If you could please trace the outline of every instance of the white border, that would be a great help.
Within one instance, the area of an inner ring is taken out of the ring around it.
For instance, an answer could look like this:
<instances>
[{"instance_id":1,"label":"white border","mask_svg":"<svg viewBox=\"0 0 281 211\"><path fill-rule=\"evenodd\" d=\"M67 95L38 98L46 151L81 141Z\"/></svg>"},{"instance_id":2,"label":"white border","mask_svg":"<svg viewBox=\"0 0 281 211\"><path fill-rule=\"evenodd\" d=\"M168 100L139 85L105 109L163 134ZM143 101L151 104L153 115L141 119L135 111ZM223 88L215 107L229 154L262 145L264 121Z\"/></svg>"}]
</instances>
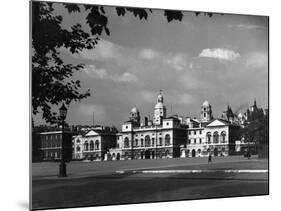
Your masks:
<instances>
[{"instance_id":1,"label":"white border","mask_svg":"<svg viewBox=\"0 0 281 211\"><path fill-rule=\"evenodd\" d=\"M1 210L27 210L28 198L29 175L28 164L29 160L28 155L29 123L29 98L29 75L28 71L29 64L28 45L29 35L29 1L17 0L10 1L6 0L1 3L1 67L1 128L1 187ZM108 210L117 210L128 211L132 209L137 210L153 209L154 210L219 210L264 210L276 210L280 207L279 203L281 187L280 184L280 159L279 152L281 140L278 139L278 131L281 118L280 115L280 74L281 68L279 63L280 59L280 38L281 40L280 27L281 13L278 1L254 0L256 1L244 0L227 1L223 0L171 0L167 1L159 0L91 0L66 0L70 2L93 3L111 5L116 5L137 6L155 8L167 8L176 9L249 14L266 15L270 15L270 115L271 119L270 124L270 138L271 142L270 161L270 178L271 182L270 189L271 196L248 197L172 202L115 206L110 206L89 208L67 209L70 210L95 210L99 211Z\"/></svg>"}]
</instances>

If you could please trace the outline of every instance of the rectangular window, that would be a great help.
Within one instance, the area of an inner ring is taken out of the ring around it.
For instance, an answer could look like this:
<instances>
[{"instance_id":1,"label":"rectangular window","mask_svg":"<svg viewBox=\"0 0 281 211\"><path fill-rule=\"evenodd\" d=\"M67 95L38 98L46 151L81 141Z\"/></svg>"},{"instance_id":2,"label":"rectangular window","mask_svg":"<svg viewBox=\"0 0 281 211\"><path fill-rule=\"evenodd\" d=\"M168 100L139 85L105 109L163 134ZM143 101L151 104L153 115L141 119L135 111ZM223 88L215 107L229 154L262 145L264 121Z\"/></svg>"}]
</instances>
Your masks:
<instances>
[{"instance_id":1,"label":"rectangular window","mask_svg":"<svg viewBox=\"0 0 281 211\"><path fill-rule=\"evenodd\" d=\"M202 131L200 129L199 134L202 134Z\"/></svg>"}]
</instances>

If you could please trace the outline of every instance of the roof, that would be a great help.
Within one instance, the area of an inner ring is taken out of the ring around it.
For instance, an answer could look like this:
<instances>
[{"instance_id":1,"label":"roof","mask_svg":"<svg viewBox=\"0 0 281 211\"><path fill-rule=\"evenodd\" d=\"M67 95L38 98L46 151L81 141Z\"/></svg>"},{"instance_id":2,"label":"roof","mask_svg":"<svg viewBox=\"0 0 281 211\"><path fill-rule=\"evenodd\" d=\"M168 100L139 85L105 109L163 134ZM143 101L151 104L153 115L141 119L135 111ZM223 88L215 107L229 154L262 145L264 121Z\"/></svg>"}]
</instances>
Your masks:
<instances>
[{"instance_id":1,"label":"roof","mask_svg":"<svg viewBox=\"0 0 281 211\"><path fill-rule=\"evenodd\" d=\"M61 134L62 133L61 129L60 131L53 131L43 132L39 134L41 135L46 135L57 134ZM64 131L64 133L73 134L77 134L77 132L69 131Z\"/></svg>"},{"instance_id":2,"label":"roof","mask_svg":"<svg viewBox=\"0 0 281 211\"><path fill-rule=\"evenodd\" d=\"M205 126L208 127L223 126L228 126L229 124L230 123L226 121L221 119L215 119L212 121L207 125Z\"/></svg>"}]
</instances>

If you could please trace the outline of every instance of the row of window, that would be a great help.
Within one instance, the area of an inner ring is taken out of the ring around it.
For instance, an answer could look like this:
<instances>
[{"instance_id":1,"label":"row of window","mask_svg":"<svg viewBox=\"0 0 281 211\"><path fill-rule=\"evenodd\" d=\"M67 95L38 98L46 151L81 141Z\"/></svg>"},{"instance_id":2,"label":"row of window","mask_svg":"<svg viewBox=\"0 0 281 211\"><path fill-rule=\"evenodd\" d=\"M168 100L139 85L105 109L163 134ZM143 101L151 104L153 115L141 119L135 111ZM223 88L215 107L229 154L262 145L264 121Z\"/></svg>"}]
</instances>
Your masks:
<instances>
[{"instance_id":1,"label":"row of window","mask_svg":"<svg viewBox=\"0 0 281 211\"><path fill-rule=\"evenodd\" d=\"M197 134L197 130L194 130L193 133L195 136ZM192 135L192 131L188 131L188 134L191 135ZM202 134L202 130L199 130L199 134Z\"/></svg>"},{"instance_id":2,"label":"row of window","mask_svg":"<svg viewBox=\"0 0 281 211\"><path fill-rule=\"evenodd\" d=\"M90 151L99 150L100 146L99 141L96 140L95 143L92 141L91 140L89 144L87 141L84 143L84 151ZM76 149L77 152L80 152L81 149L80 146L77 146Z\"/></svg>"},{"instance_id":3,"label":"row of window","mask_svg":"<svg viewBox=\"0 0 281 211\"><path fill-rule=\"evenodd\" d=\"M201 144L202 143L202 139L201 138L197 139L196 138L192 139L188 139L188 144L191 144L192 142L192 140L193 140L193 144ZM198 140L198 141L197 142L197 140Z\"/></svg>"},{"instance_id":4,"label":"row of window","mask_svg":"<svg viewBox=\"0 0 281 211\"><path fill-rule=\"evenodd\" d=\"M163 134L161 133L157 133L157 135L161 136ZM145 134L140 134L140 136L143 136ZM152 133L152 137L153 136L156 134ZM138 137L138 134L136 134L135 137Z\"/></svg>"},{"instance_id":5,"label":"row of window","mask_svg":"<svg viewBox=\"0 0 281 211\"><path fill-rule=\"evenodd\" d=\"M42 140L41 143L41 147L44 148L59 147L61 146L61 144L59 140L51 140L53 141L50 140L46 141Z\"/></svg>"},{"instance_id":6,"label":"row of window","mask_svg":"<svg viewBox=\"0 0 281 211\"><path fill-rule=\"evenodd\" d=\"M57 139L61 139L61 134L57 134L55 135L46 135L45 138L47 140Z\"/></svg>"},{"instance_id":7,"label":"row of window","mask_svg":"<svg viewBox=\"0 0 281 211\"><path fill-rule=\"evenodd\" d=\"M154 146L156 142L155 143L155 138L150 139L150 137L151 136L147 135L146 134L145 139L140 138L140 143L138 139L136 139L134 140L134 144L135 146L139 146L139 145L143 147L143 146L147 147L152 146ZM164 144L165 146L169 146L171 143L171 139L169 134L166 134L165 138L165 142ZM129 148L130 146L130 142L128 137L127 136L124 140L124 148ZM158 146L162 146L163 145L161 136L158 140Z\"/></svg>"},{"instance_id":8,"label":"row of window","mask_svg":"<svg viewBox=\"0 0 281 211\"><path fill-rule=\"evenodd\" d=\"M213 143L218 143L221 136L221 142L224 143L226 139L226 135L225 131L222 131L220 135L219 134L216 130L213 134L212 136L211 133L212 132L209 132L206 134L207 138L207 142L210 143L211 143L211 139L213 139Z\"/></svg>"}]
</instances>

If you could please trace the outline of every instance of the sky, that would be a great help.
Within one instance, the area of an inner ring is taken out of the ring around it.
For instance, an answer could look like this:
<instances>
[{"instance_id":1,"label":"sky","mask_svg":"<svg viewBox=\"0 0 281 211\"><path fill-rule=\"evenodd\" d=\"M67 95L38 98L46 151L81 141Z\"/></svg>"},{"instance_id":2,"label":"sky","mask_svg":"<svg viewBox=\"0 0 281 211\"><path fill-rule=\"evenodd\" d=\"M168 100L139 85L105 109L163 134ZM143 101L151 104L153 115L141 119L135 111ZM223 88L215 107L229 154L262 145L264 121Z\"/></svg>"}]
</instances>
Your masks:
<instances>
[{"instance_id":1,"label":"sky","mask_svg":"<svg viewBox=\"0 0 281 211\"><path fill-rule=\"evenodd\" d=\"M132 107L136 106L140 111L141 117L148 115L153 116L153 111L159 90L163 90L164 100L168 115L177 114L184 117L200 117L200 110L202 103L207 99L212 106L214 117L219 117L229 104L234 112L245 111L248 106L252 105L255 98L259 107L268 108L268 17L258 16L234 15L227 14L223 15L215 14L211 17L202 15L196 16L194 12L183 12L184 16L181 22L175 21L168 23L162 10L154 10L147 20L140 20L128 12L123 18L116 15L114 8L110 7L105 7L108 20L108 27L110 31L110 36L103 34L97 46L93 49L83 51L77 54L72 54L66 49L61 49L61 54L65 62L72 63L84 63L86 68L72 77L81 80L82 90L91 89L91 96L78 103L71 103L66 121L70 124L93 124L93 114L95 124L114 125L119 129L124 121L128 120L129 113ZM69 14L57 4L55 12L63 16L63 27L67 28L75 23L82 23L84 30L90 30L85 23L86 12ZM35 124L43 123L40 114L34 117Z\"/></svg>"}]
</instances>

